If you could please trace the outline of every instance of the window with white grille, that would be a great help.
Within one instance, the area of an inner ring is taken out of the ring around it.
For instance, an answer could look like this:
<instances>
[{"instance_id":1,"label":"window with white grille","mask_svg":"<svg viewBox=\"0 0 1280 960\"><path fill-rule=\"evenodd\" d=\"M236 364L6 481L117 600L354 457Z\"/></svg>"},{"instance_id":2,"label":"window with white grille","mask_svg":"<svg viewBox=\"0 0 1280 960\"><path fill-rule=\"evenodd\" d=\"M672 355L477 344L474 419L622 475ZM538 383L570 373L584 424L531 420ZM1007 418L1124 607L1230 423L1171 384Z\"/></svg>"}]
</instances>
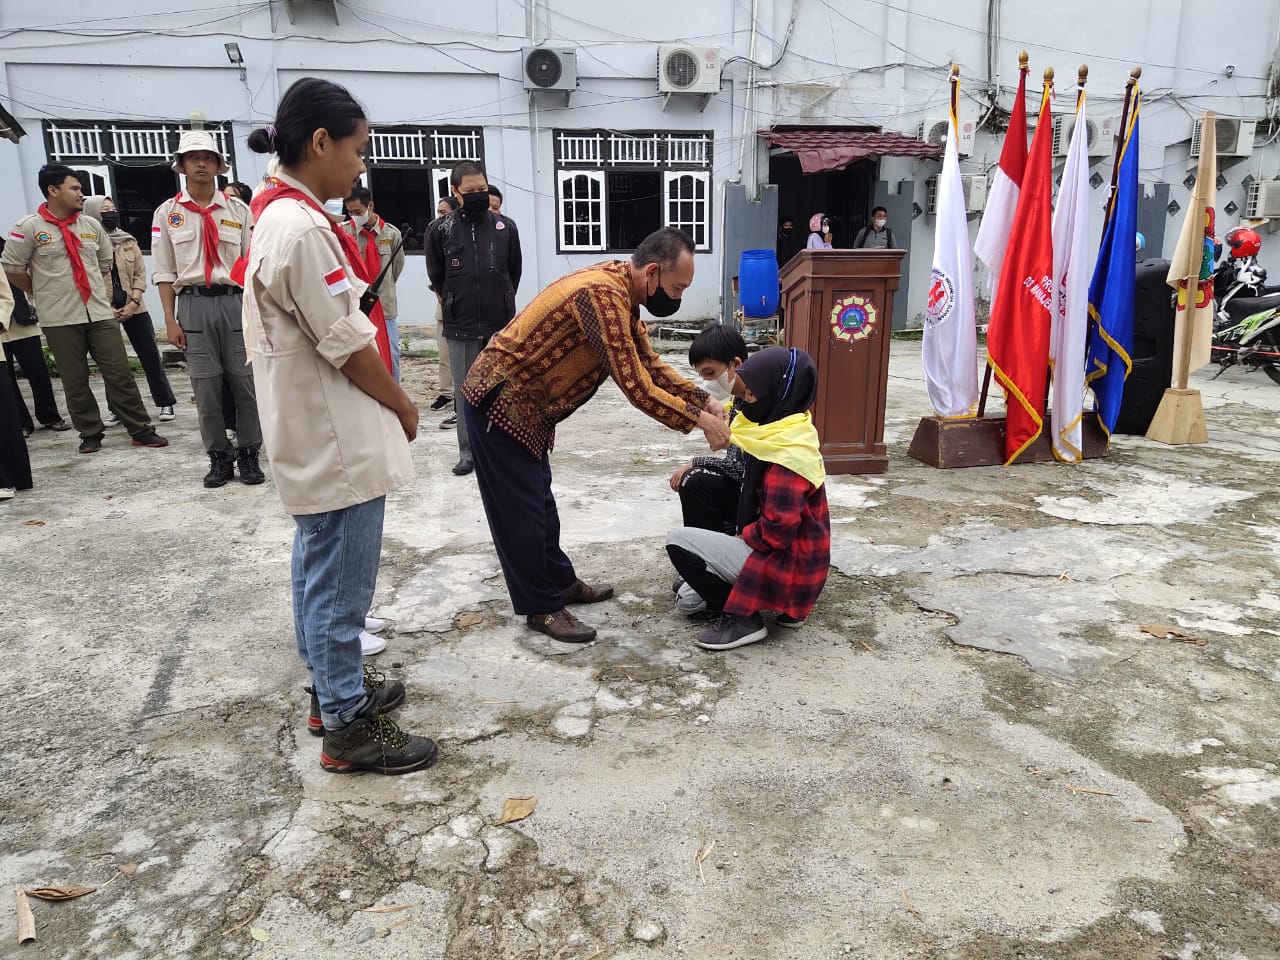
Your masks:
<instances>
[{"instance_id":1,"label":"window with white grille","mask_svg":"<svg viewBox=\"0 0 1280 960\"><path fill-rule=\"evenodd\" d=\"M579 130L556 130L554 136L557 185L557 245L560 252L632 251L650 231L666 224L689 233L699 253L711 250L711 212L710 189L712 158L710 132Z\"/></svg>"},{"instance_id":2,"label":"window with white grille","mask_svg":"<svg viewBox=\"0 0 1280 960\"><path fill-rule=\"evenodd\" d=\"M103 194L112 196L121 215L122 227L137 238L144 250L150 250L152 216L156 207L176 194L183 186L183 178L172 170L171 165L181 134L191 128L191 124L120 121L53 120L44 123L46 154L49 161L69 165L81 180L87 195ZM225 123L206 123L204 129L213 136L231 168L226 176L219 177L219 186L234 178L235 156L230 124Z\"/></svg>"}]
</instances>

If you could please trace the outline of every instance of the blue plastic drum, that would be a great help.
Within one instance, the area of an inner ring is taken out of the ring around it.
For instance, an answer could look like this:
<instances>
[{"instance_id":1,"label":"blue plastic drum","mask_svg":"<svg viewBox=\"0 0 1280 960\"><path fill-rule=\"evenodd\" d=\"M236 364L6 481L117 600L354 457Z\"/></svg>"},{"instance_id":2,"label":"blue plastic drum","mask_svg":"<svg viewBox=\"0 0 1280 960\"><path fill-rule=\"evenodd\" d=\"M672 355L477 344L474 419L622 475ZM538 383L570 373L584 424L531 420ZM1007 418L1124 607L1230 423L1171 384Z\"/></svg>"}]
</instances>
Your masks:
<instances>
[{"instance_id":1,"label":"blue plastic drum","mask_svg":"<svg viewBox=\"0 0 1280 960\"><path fill-rule=\"evenodd\" d=\"M744 250L741 257L739 271L739 296L745 317L758 319L776 316L779 299L779 271L775 251L771 249Z\"/></svg>"}]
</instances>

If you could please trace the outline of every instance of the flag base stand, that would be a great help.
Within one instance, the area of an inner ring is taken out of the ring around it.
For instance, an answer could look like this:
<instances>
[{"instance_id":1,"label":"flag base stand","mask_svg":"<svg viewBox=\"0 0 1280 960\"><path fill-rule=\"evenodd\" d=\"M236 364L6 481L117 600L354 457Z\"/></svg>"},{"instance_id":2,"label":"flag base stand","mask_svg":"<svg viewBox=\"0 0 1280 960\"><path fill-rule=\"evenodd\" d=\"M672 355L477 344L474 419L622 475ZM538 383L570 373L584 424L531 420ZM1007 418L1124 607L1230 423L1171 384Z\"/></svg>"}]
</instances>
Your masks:
<instances>
[{"instance_id":1,"label":"flag base stand","mask_svg":"<svg viewBox=\"0 0 1280 960\"><path fill-rule=\"evenodd\" d=\"M908 456L937 468L947 468L1004 465L1005 459L1006 420L1002 417L981 417L952 420L931 416L921 419L908 450ZM1107 437L1094 416L1086 414L1082 423L1083 459L1103 458L1107 452ZM1043 462L1056 460L1047 433L1043 433L1018 459L1017 464Z\"/></svg>"},{"instance_id":2,"label":"flag base stand","mask_svg":"<svg viewBox=\"0 0 1280 960\"><path fill-rule=\"evenodd\" d=\"M1146 435L1148 439L1172 445L1207 442L1208 438L1201 397L1199 390L1170 388L1166 389Z\"/></svg>"}]
</instances>

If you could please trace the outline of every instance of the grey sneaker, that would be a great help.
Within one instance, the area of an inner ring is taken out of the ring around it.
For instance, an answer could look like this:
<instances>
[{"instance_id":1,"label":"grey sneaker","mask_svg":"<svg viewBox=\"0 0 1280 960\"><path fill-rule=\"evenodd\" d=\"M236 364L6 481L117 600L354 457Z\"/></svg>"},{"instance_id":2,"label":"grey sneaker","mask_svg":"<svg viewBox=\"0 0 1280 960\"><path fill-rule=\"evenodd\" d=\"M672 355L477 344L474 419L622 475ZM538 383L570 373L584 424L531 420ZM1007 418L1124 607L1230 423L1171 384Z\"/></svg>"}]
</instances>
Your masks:
<instances>
[{"instance_id":1,"label":"grey sneaker","mask_svg":"<svg viewBox=\"0 0 1280 960\"><path fill-rule=\"evenodd\" d=\"M438 757L438 747L432 739L405 733L389 717L382 713L375 698L370 697L353 722L341 730L325 730L320 763L326 771L334 773L369 771L391 775L408 773L428 767Z\"/></svg>"},{"instance_id":2,"label":"grey sneaker","mask_svg":"<svg viewBox=\"0 0 1280 960\"><path fill-rule=\"evenodd\" d=\"M766 638L769 630L758 612L746 617L724 614L712 625L698 634L694 642L699 648L710 650L727 650L744 646Z\"/></svg>"}]
</instances>

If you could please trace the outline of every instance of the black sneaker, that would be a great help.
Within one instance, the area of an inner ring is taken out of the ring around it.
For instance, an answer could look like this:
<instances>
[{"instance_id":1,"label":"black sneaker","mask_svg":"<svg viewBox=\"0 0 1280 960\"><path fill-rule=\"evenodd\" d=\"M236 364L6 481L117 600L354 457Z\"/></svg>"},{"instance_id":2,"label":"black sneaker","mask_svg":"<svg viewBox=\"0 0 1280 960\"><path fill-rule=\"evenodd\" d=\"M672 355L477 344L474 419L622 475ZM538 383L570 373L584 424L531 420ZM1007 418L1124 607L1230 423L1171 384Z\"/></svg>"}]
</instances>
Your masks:
<instances>
[{"instance_id":1,"label":"black sneaker","mask_svg":"<svg viewBox=\"0 0 1280 960\"><path fill-rule=\"evenodd\" d=\"M806 619L795 618L785 614L779 613L776 618L777 625L788 629L798 629L804 626Z\"/></svg>"},{"instance_id":2,"label":"black sneaker","mask_svg":"<svg viewBox=\"0 0 1280 960\"><path fill-rule=\"evenodd\" d=\"M363 683L366 694L373 700L377 701L381 712L386 713L398 708L405 700L405 687L400 681L392 680L388 681L383 673L365 663ZM311 695L310 710L308 718L308 732L314 736L325 736L325 731L321 717L317 691L313 686L304 688Z\"/></svg>"},{"instance_id":3,"label":"black sneaker","mask_svg":"<svg viewBox=\"0 0 1280 960\"><path fill-rule=\"evenodd\" d=\"M211 465L209 471L203 479L203 485L207 488L215 488L222 487L234 477L234 462L230 453L223 451L213 451L209 453Z\"/></svg>"},{"instance_id":4,"label":"black sneaker","mask_svg":"<svg viewBox=\"0 0 1280 960\"><path fill-rule=\"evenodd\" d=\"M79 452L83 454L89 454L99 452L102 448L102 444L103 434L98 434L82 438L79 446Z\"/></svg>"},{"instance_id":5,"label":"black sneaker","mask_svg":"<svg viewBox=\"0 0 1280 960\"><path fill-rule=\"evenodd\" d=\"M440 422L439 429L444 430L455 428L458 421L457 414L453 413Z\"/></svg>"},{"instance_id":6,"label":"black sneaker","mask_svg":"<svg viewBox=\"0 0 1280 960\"><path fill-rule=\"evenodd\" d=\"M474 469L473 460L464 458L459 461L452 469L452 473L457 476L463 476L472 473Z\"/></svg>"},{"instance_id":7,"label":"black sneaker","mask_svg":"<svg viewBox=\"0 0 1280 960\"><path fill-rule=\"evenodd\" d=\"M438 747L432 739L405 733L386 715L380 712L376 700L371 696L352 723L340 730L325 730L320 760L322 768L333 773L368 771L392 775L412 772L429 766L438 756Z\"/></svg>"},{"instance_id":8,"label":"black sneaker","mask_svg":"<svg viewBox=\"0 0 1280 960\"><path fill-rule=\"evenodd\" d=\"M709 650L727 650L744 646L766 638L769 630L758 612L746 617L724 614L711 626L698 634L694 641L697 646Z\"/></svg>"},{"instance_id":9,"label":"black sneaker","mask_svg":"<svg viewBox=\"0 0 1280 960\"><path fill-rule=\"evenodd\" d=\"M430 410L437 411L453 403L453 399L452 395L442 394L435 398L430 405Z\"/></svg>"},{"instance_id":10,"label":"black sneaker","mask_svg":"<svg viewBox=\"0 0 1280 960\"><path fill-rule=\"evenodd\" d=\"M151 448L161 448L169 446L169 441L157 433L153 430L149 430L132 438L132 445L136 447L141 446Z\"/></svg>"},{"instance_id":11,"label":"black sneaker","mask_svg":"<svg viewBox=\"0 0 1280 960\"><path fill-rule=\"evenodd\" d=\"M248 485L262 484L265 480L265 476L259 464L258 449L254 447L236 448L235 456L238 467L241 482Z\"/></svg>"}]
</instances>

